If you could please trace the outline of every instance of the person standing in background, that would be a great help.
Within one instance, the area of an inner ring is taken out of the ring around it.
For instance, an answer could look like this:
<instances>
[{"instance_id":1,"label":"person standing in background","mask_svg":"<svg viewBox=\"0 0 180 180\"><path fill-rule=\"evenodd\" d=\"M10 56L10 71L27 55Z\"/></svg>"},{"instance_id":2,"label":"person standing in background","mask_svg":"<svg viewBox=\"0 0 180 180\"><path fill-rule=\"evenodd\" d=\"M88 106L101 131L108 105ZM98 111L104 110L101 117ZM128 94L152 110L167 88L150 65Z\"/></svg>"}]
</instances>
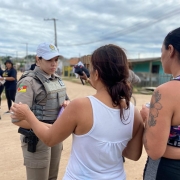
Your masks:
<instances>
[{"instance_id":1,"label":"person standing in background","mask_svg":"<svg viewBox=\"0 0 180 180\"><path fill-rule=\"evenodd\" d=\"M129 75L128 80L131 84L132 86L141 82L141 78L140 80L139 76L137 76L130 68L129 71Z\"/></svg>"},{"instance_id":2,"label":"person standing in background","mask_svg":"<svg viewBox=\"0 0 180 180\"><path fill-rule=\"evenodd\" d=\"M37 65L37 61L38 57L36 55L35 59L35 63L33 64L31 64L31 66L29 70L34 70Z\"/></svg>"},{"instance_id":3,"label":"person standing in background","mask_svg":"<svg viewBox=\"0 0 180 180\"><path fill-rule=\"evenodd\" d=\"M0 80L0 110L1 108L1 99L2 97L1 96L4 89L4 80ZM0 66L0 79L2 77L3 71Z\"/></svg>"},{"instance_id":4,"label":"person standing in background","mask_svg":"<svg viewBox=\"0 0 180 180\"><path fill-rule=\"evenodd\" d=\"M132 71L132 66L131 62L128 62L129 70L129 75L128 80L131 84L132 86L140 83L141 81L140 77L134 73L133 69Z\"/></svg>"},{"instance_id":5,"label":"person standing in background","mask_svg":"<svg viewBox=\"0 0 180 180\"><path fill-rule=\"evenodd\" d=\"M12 100L14 103L16 92L17 76L17 72L15 68L14 70L13 64L11 60L6 60L6 62L4 63L6 67L5 71L3 73L1 78L0 79L0 80L4 80L5 81L4 85L5 89L5 93L7 100L8 107L8 111L5 113L9 113L10 111L9 112L11 105L12 107Z\"/></svg>"}]
</instances>

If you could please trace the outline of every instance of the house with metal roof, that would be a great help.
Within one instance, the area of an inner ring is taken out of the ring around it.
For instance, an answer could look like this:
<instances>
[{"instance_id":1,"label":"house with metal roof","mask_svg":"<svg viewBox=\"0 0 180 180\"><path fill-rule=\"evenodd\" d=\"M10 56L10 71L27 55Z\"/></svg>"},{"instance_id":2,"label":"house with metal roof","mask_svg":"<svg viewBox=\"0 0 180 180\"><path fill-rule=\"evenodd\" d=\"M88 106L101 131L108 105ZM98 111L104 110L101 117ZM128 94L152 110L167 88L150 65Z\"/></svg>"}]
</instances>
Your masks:
<instances>
[{"instance_id":1,"label":"house with metal roof","mask_svg":"<svg viewBox=\"0 0 180 180\"><path fill-rule=\"evenodd\" d=\"M161 59L160 57L157 57L153 58L149 58L131 59L127 60L130 62L131 66L130 68L140 77L142 82L141 81L141 86L157 86L166 82L170 80L172 76L164 73L163 68L161 63Z\"/></svg>"},{"instance_id":2,"label":"house with metal roof","mask_svg":"<svg viewBox=\"0 0 180 180\"><path fill-rule=\"evenodd\" d=\"M144 58L132 59L128 59L128 60L130 64L130 69L131 69L141 78L141 82L139 85L139 86L144 87L149 86L153 86L155 87L168 81L171 79L171 75L165 74L161 63L161 58L159 57L153 57L151 58ZM91 55L85 55L87 56L80 57L80 59L87 69L89 69L90 59L91 59Z\"/></svg>"},{"instance_id":3,"label":"house with metal roof","mask_svg":"<svg viewBox=\"0 0 180 180\"><path fill-rule=\"evenodd\" d=\"M73 70L74 65L78 63L79 62L79 58L72 58L68 60L66 60L66 64L64 64L63 70L64 74L63 72L64 76L73 76L74 75Z\"/></svg>"}]
</instances>

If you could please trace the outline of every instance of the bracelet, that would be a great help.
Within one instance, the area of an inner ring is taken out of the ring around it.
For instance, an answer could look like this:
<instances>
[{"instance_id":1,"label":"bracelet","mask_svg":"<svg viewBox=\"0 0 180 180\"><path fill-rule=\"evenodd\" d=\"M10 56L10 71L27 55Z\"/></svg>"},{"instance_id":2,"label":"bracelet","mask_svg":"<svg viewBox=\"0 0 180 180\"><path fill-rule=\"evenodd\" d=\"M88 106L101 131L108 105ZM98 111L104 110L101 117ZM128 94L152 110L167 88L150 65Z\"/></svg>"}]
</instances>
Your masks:
<instances>
[{"instance_id":1,"label":"bracelet","mask_svg":"<svg viewBox=\"0 0 180 180\"><path fill-rule=\"evenodd\" d=\"M6 80L6 77L2 78L5 80Z\"/></svg>"}]
</instances>

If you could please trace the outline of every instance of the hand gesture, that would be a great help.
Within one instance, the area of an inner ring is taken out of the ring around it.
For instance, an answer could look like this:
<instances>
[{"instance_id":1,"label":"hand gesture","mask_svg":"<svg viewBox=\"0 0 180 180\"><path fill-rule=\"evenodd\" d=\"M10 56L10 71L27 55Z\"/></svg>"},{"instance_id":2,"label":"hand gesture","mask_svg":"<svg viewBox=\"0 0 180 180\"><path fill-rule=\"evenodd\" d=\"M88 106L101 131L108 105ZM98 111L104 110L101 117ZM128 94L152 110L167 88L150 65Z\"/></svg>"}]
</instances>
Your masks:
<instances>
[{"instance_id":1,"label":"hand gesture","mask_svg":"<svg viewBox=\"0 0 180 180\"><path fill-rule=\"evenodd\" d=\"M19 104L14 103L13 106L12 105L10 110L11 112L11 117L12 119L25 120L28 115L28 114L30 110L29 106L26 104L19 103Z\"/></svg>"},{"instance_id":2,"label":"hand gesture","mask_svg":"<svg viewBox=\"0 0 180 180\"><path fill-rule=\"evenodd\" d=\"M64 108L68 105L69 105L70 101L71 100L65 100L62 105Z\"/></svg>"},{"instance_id":3,"label":"hand gesture","mask_svg":"<svg viewBox=\"0 0 180 180\"><path fill-rule=\"evenodd\" d=\"M85 72L83 70L83 75L79 77L82 79L85 80L89 79L88 78Z\"/></svg>"},{"instance_id":4,"label":"hand gesture","mask_svg":"<svg viewBox=\"0 0 180 180\"><path fill-rule=\"evenodd\" d=\"M149 116L149 108L148 108L144 105L142 105L142 110L141 108L140 113L144 122L144 124L147 120Z\"/></svg>"}]
</instances>

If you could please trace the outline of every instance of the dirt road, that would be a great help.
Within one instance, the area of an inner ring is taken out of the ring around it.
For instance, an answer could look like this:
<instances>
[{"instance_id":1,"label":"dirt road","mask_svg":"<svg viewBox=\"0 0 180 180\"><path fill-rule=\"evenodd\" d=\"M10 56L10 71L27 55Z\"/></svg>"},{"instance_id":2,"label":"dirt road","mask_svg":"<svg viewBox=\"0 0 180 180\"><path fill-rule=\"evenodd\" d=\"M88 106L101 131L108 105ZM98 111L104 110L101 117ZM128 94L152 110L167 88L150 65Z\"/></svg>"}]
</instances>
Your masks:
<instances>
[{"instance_id":1,"label":"dirt road","mask_svg":"<svg viewBox=\"0 0 180 180\"><path fill-rule=\"evenodd\" d=\"M2 114L8 110L6 100L4 100L1 107L0 134L0 180L25 180L26 178L25 169L23 165L23 160L22 155L19 138L19 134L17 133L18 127L17 127L11 123L10 116L9 114ZM127 180L142 180L143 169L147 157L144 151L139 161L136 162L126 159L126 162L124 163L127 176ZM95 90L92 87L88 86L71 82L64 81L67 87L67 92L71 100L72 99L89 95L95 94ZM71 146L71 136L64 141L64 149L62 154L61 163L59 171L59 175L58 180L62 179L68 160L70 152ZM137 101L137 106L139 110L143 104L150 101L150 95L144 95L134 94Z\"/></svg>"}]
</instances>

